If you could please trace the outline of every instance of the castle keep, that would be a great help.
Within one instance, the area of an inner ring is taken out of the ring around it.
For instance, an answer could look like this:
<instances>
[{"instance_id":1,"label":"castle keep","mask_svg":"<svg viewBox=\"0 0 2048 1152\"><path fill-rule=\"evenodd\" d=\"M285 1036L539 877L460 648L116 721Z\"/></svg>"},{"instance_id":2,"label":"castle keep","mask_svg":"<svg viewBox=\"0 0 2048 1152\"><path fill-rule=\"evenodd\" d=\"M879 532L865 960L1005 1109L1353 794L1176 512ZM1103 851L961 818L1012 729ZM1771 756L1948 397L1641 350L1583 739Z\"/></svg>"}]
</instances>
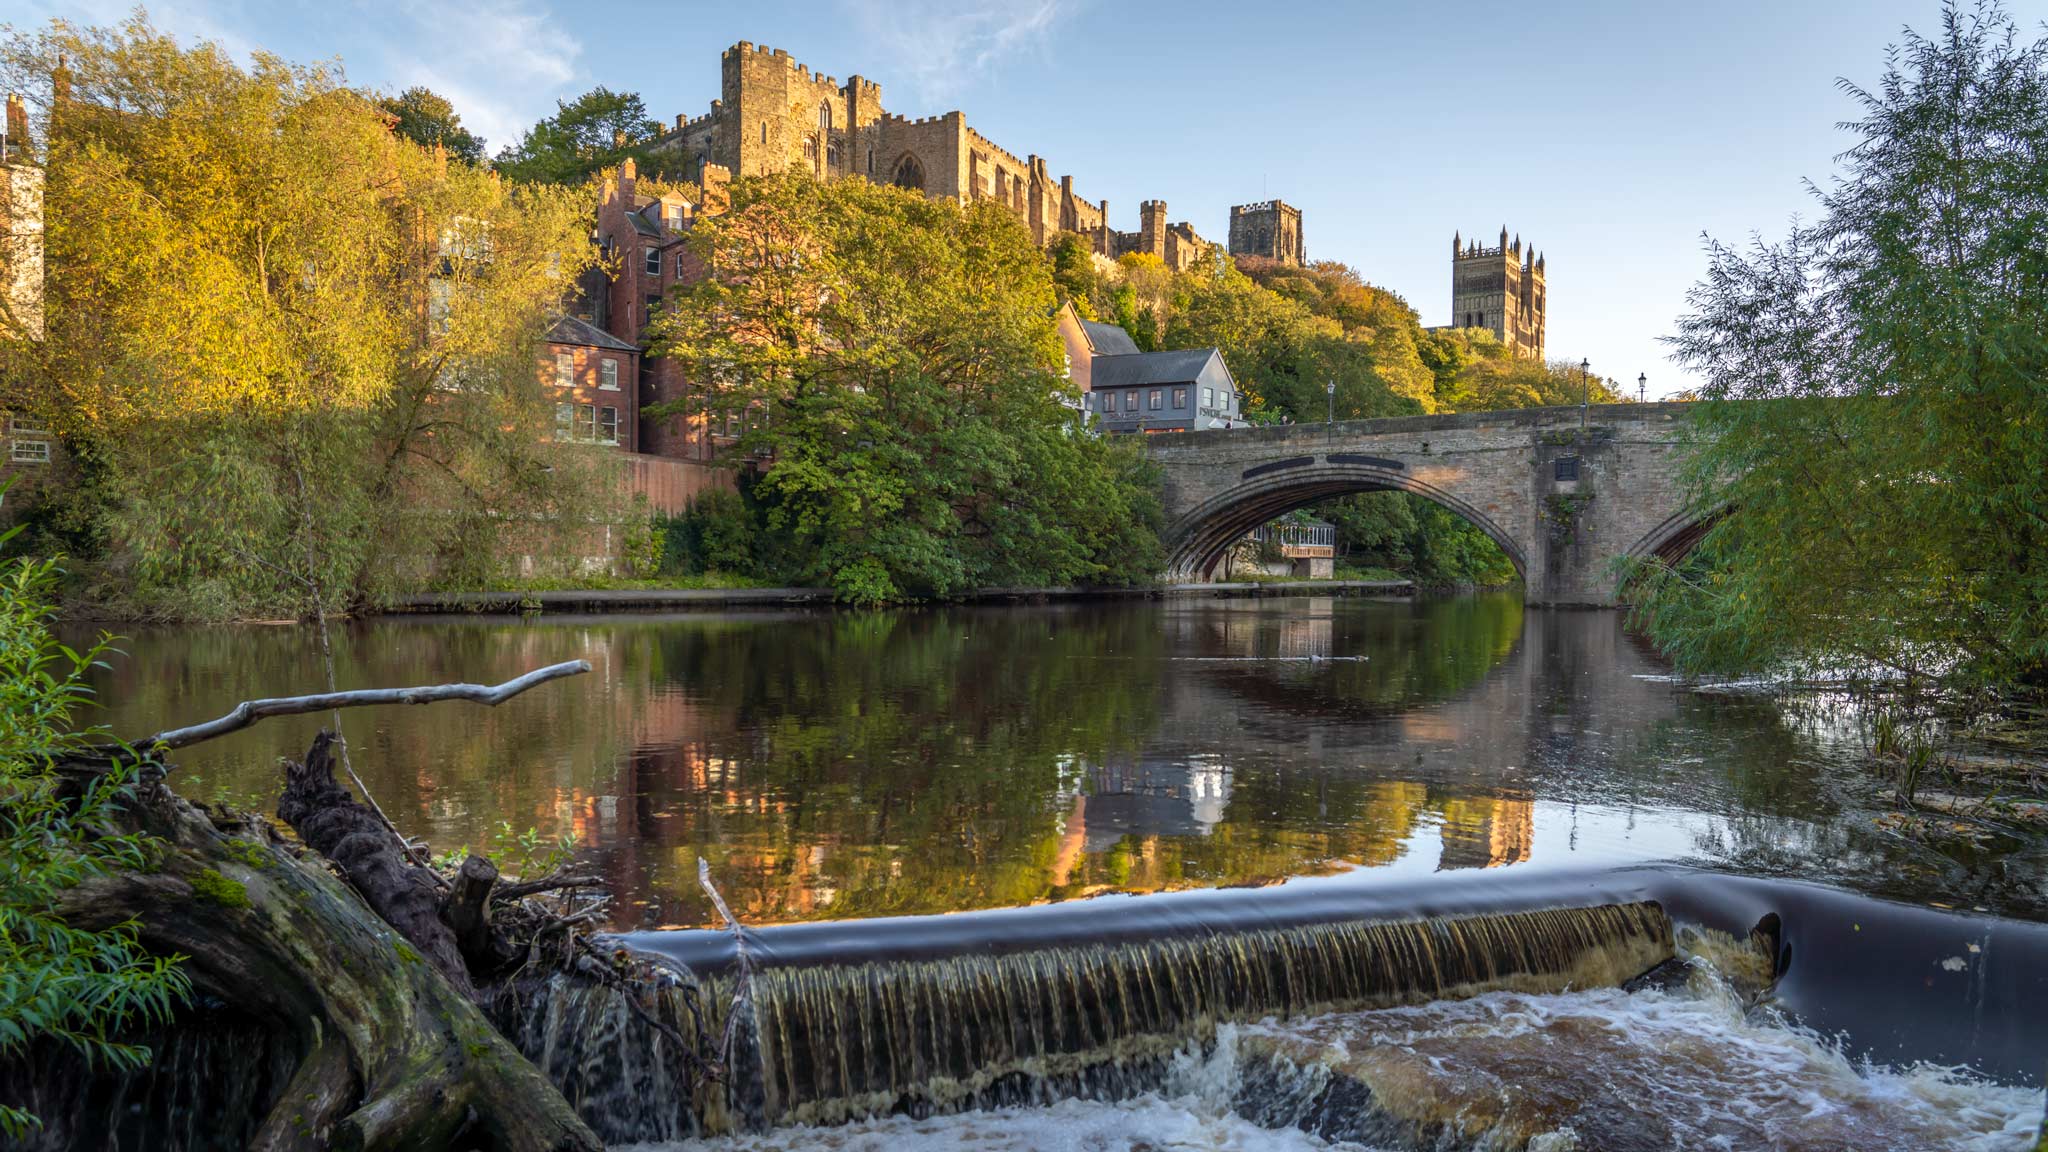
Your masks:
<instances>
[{"instance_id":1,"label":"castle keep","mask_svg":"<svg viewBox=\"0 0 2048 1152\"><path fill-rule=\"evenodd\" d=\"M1545 261L1530 245L1526 250L1518 235L1510 242L1507 229L1502 227L1498 247L1487 248L1453 233L1452 327L1487 328L1519 356L1542 359L1544 351L1546 312Z\"/></svg>"},{"instance_id":2,"label":"castle keep","mask_svg":"<svg viewBox=\"0 0 2048 1152\"><path fill-rule=\"evenodd\" d=\"M1266 258L1297 267L1306 263L1301 210L1277 199L1257 204L1236 206L1231 209L1228 243L1230 255Z\"/></svg>"},{"instance_id":3,"label":"castle keep","mask_svg":"<svg viewBox=\"0 0 2048 1152\"><path fill-rule=\"evenodd\" d=\"M688 178L705 183L705 168L714 166L734 177L758 176L799 168L825 179L855 176L965 201L994 200L1011 209L1043 246L1065 231L1086 237L1093 252L1108 259L1130 252L1155 255L1176 271L1192 266L1213 246L1184 221L1169 223L1164 200L1143 201L1137 232L1110 229L1108 203L1081 197L1070 174L1054 178L1044 157L1010 153L971 127L959 110L915 120L884 111L879 84L855 74L843 82L797 63L787 53L742 41L721 54L721 95L703 116L681 117L652 147L677 155ZM1284 247L1289 234L1299 262L1300 212L1276 202L1269 206L1291 215L1291 232L1272 227L1273 243ZM1233 210L1232 251L1236 252L1238 210Z\"/></svg>"}]
</instances>

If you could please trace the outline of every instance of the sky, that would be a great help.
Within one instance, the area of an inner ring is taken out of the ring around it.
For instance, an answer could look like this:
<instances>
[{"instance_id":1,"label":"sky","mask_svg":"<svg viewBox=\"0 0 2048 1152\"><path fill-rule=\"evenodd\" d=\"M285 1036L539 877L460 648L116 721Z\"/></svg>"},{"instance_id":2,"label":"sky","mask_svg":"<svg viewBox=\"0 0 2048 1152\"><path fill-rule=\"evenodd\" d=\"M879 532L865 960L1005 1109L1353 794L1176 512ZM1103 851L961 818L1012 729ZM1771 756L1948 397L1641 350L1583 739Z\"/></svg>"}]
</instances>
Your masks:
<instances>
[{"instance_id":1,"label":"sky","mask_svg":"<svg viewBox=\"0 0 2048 1152\"><path fill-rule=\"evenodd\" d=\"M1937 29L1939 0L1722 0L1708 5L1616 0L1288 3L1277 0L845 0L576 4L567 0L410 4L371 0L175 0L148 8L158 27L245 53L261 49L298 61L339 60L354 84L394 91L419 83L445 94L495 152L566 100L597 85L640 93L655 118L702 114L719 90L719 52L740 39L784 49L815 71L878 81L886 110L915 117L962 109L973 126L1013 154L1045 156L1052 175L1073 174L1080 195L1110 202L1112 227L1135 231L1139 201L1159 198L1207 239L1226 240L1229 206L1278 197L1302 209L1309 258L1342 261L1419 309L1424 325L1448 322L1452 233L1494 241L1503 225L1547 256L1548 352L1631 384L1644 373L1652 398L1691 386L1663 347L1705 266L1704 236L1736 244L1777 237L1815 205L1807 182L1827 184L1852 137L1838 127L1856 108L1837 80L1874 85L1902 28ZM129 13L127 0L0 0L0 19L21 26L56 18L111 24ZM2048 20L2048 0L2010 0L2030 37Z\"/></svg>"}]
</instances>

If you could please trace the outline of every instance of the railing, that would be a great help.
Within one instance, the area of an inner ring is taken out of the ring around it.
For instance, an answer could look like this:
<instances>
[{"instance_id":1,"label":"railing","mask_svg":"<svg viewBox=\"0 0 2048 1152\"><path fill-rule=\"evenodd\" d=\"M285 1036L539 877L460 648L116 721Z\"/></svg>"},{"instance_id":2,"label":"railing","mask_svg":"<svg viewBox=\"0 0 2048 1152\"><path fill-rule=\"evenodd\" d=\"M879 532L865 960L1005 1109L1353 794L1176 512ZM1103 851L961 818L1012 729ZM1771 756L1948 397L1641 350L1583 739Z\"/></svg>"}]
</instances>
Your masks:
<instances>
[{"instance_id":1,"label":"railing","mask_svg":"<svg viewBox=\"0 0 2048 1152\"><path fill-rule=\"evenodd\" d=\"M1249 538L1261 544L1273 544L1283 548L1334 548L1335 538L1334 525L1318 522L1309 524L1293 523L1281 523L1264 525L1250 532Z\"/></svg>"}]
</instances>

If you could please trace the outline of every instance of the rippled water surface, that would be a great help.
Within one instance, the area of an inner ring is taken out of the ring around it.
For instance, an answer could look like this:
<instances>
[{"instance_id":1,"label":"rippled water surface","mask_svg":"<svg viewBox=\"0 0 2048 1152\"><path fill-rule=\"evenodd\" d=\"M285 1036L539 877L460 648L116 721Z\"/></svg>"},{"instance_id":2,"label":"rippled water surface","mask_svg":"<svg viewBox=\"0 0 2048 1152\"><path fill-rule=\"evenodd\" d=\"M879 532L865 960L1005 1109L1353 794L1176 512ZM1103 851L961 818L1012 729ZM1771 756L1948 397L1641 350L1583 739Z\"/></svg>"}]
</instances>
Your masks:
<instances>
[{"instance_id":1,"label":"rippled water surface","mask_svg":"<svg viewBox=\"0 0 2048 1152\"><path fill-rule=\"evenodd\" d=\"M349 626L335 637L342 688L502 678L578 656L596 670L490 710L463 704L353 711L344 716L356 768L401 828L445 850L464 845L507 849L507 832L567 836L619 894L619 927L700 926L712 915L694 880L698 856L708 858L737 914L750 923L940 912L1068 899L1100 892L1252 884L1355 867L1399 874L1681 860L1753 873L1821 879L1883 895L2042 918L2042 861L2025 851L1935 849L1882 828L1852 737L1822 721L1795 718L1764 698L1686 692L1611 613L1526 611L1510 596L1412 602L1317 598L1140 601L869 613L793 613L384 619ZM323 688L316 636L299 626L132 630L106 686L115 731L134 735L220 713L242 698ZM174 783L190 796L266 803L278 784L277 758L302 753L319 720L279 720L182 754Z\"/></svg>"}]
</instances>

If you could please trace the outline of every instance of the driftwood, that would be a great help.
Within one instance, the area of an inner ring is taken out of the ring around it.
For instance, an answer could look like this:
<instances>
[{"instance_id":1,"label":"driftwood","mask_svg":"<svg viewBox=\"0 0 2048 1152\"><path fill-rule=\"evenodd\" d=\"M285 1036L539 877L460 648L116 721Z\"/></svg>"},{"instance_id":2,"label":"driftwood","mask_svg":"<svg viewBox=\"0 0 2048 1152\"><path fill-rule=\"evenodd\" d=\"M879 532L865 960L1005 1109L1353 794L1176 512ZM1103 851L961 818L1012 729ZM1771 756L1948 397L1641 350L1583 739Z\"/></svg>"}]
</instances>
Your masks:
<instances>
[{"instance_id":1,"label":"driftwood","mask_svg":"<svg viewBox=\"0 0 2048 1152\"><path fill-rule=\"evenodd\" d=\"M348 707L395 704L421 704L457 700L495 706L547 681L591 671L588 661L573 660L541 668L495 686L462 683L421 686L407 688L360 690L245 701L221 717L199 724L169 730L129 743L138 750L181 748L247 728L267 717L313 713Z\"/></svg>"}]
</instances>

